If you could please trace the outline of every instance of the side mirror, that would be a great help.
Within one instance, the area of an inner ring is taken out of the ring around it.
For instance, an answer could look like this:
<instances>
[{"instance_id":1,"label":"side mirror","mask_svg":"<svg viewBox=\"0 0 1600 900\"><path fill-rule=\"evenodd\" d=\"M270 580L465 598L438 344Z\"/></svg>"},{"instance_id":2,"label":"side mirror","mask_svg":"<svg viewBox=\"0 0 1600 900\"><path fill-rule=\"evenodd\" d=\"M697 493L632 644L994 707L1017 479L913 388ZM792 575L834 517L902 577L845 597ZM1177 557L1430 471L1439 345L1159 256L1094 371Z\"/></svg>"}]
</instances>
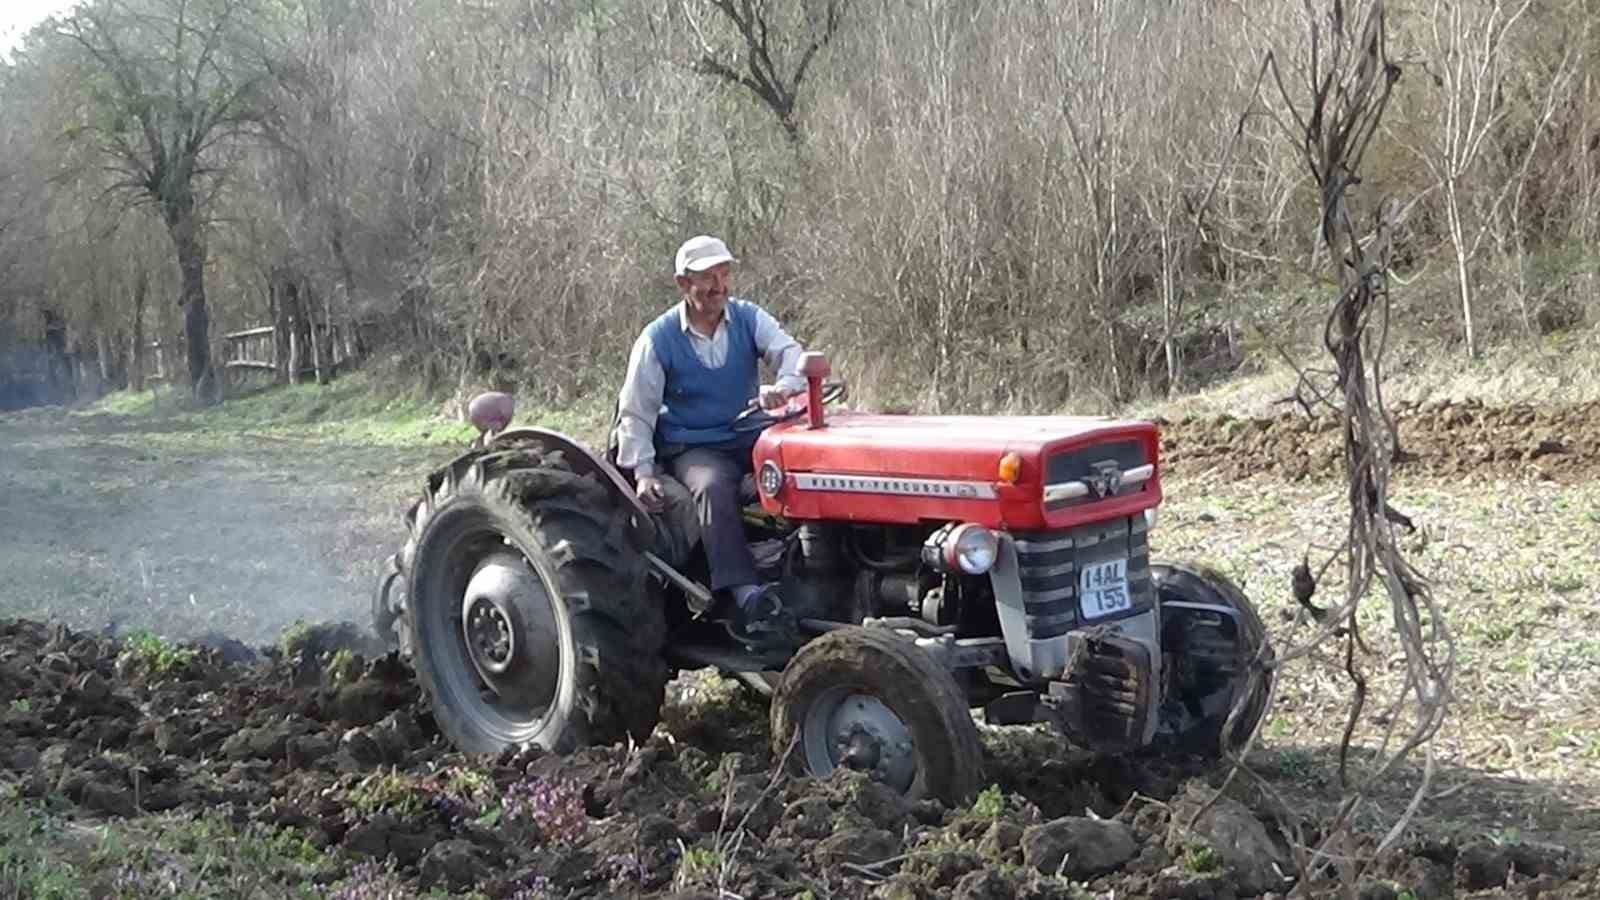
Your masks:
<instances>
[{"instance_id":1,"label":"side mirror","mask_svg":"<svg viewBox=\"0 0 1600 900\"><path fill-rule=\"evenodd\" d=\"M503 392L486 392L473 397L468 406L468 419L483 435L491 435L505 429L513 417L515 408L514 399L511 395Z\"/></svg>"}]
</instances>

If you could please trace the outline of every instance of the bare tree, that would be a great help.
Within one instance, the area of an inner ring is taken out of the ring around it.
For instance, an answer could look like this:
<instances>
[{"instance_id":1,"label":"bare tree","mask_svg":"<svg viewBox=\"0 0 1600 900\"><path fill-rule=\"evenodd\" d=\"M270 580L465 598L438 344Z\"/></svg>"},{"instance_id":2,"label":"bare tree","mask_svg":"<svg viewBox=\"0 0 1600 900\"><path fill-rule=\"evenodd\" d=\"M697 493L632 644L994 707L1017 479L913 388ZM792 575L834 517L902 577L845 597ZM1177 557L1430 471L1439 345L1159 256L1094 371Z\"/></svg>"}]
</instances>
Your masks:
<instances>
[{"instance_id":1,"label":"bare tree","mask_svg":"<svg viewBox=\"0 0 1600 900\"><path fill-rule=\"evenodd\" d=\"M1133 152L1131 136L1134 127L1123 112L1134 96L1132 50L1147 35L1154 12L1107 0L1077 0L1064 6L1058 33L1066 36L1055 61L1061 121L1069 140L1071 166L1091 214L1089 257L1098 323L1110 352L1108 362L1112 399L1126 399L1130 385L1127 362L1119 351L1117 329L1119 290L1130 267L1133 234L1124 222Z\"/></svg>"},{"instance_id":2,"label":"bare tree","mask_svg":"<svg viewBox=\"0 0 1600 900\"><path fill-rule=\"evenodd\" d=\"M136 321L168 330L171 266L149 265L146 315L135 318L137 271L83 271L84 280L44 278L38 248L67 252L45 213L106 203L109 182L161 213L156 235L178 261L192 377L204 383L208 325L250 321L306 299L317 317L360 318L433 384L509 378L553 401L610 389L631 329L670 295L660 263L689 230L719 229L743 250L740 288L782 310L801 332L829 342L862 390L876 377L887 402L966 408L1108 408L1151 387L1192 383L1197 359L1184 360L1186 330L1215 321L1232 340L1267 318L1256 295L1281 302L1304 284L1301 260L1326 248L1306 225L1323 199L1267 119L1207 114L1251 89L1265 35L1303 34L1301 4L1132 4L1113 0L853 3L848 0L680 0L660 5L551 0L515 4L417 0L96 0L34 36L3 75L4 129L51 152L0 144L0 313L34 322L48 305L73 341ZM1369 162L1369 186L1414 179L1424 157L1438 164L1405 234L1414 258L1434 236L1467 293L1475 347L1482 343L1481 243L1498 242L1511 275L1527 260L1529 303L1539 295L1533 260L1594 236L1600 201L1592 27L1559 82L1560 53L1535 38L1585 27L1596 0L1480 0L1456 7L1439 0L1438 16L1406 19L1419 41L1437 36L1446 49L1428 54L1440 86L1421 76L1385 116L1417 148L1416 163L1387 153ZM1497 8L1494 66L1473 68L1485 45L1478 14ZM77 260L115 255L116 242L91 229ZM1460 129L1454 158L1428 139L1451 114ZM1443 250L1451 215L1440 173L1454 188L1457 247ZM85 301L91 282L117 299L98 309ZM1431 100L1458 86L1456 114ZM62 179L63 161L93 176ZM79 139L71 153L59 153L63 131ZM269 141L230 140L246 127ZM1295 315L1266 324L1299 329Z\"/></svg>"},{"instance_id":3,"label":"bare tree","mask_svg":"<svg viewBox=\"0 0 1600 900\"><path fill-rule=\"evenodd\" d=\"M1428 33L1430 58L1424 66L1437 88L1438 116L1429 145L1420 155L1444 195L1444 211L1454 254L1458 300L1461 308L1467 356L1475 357L1478 351L1470 265L1479 248L1493 210L1474 231L1464 208L1465 183L1475 170L1484 149L1511 110L1503 94L1503 75L1510 64L1504 52L1508 39L1529 8L1533 0L1434 0ZM1506 193L1503 187L1491 204L1496 209ZM1540 130L1548 118L1540 117Z\"/></svg>"},{"instance_id":4,"label":"bare tree","mask_svg":"<svg viewBox=\"0 0 1600 900\"><path fill-rule=\"evenodd\" d=\"M827 0L801 4L801 22L788 24L794 33L784 34L777 20L777 11L789 8L787 4L774 4L764 0L705 0L736 31L742 44L743 67L725 61L727 54L715 47L699 18L686 2L683 8L700 45L700 56L694 64L695 71L747 88L772 111L790 139L797 141L802 137L796 111L799 91L818 52L834 38L841 25L850 0Z\"/></svg>"},{"instance_id":5,"label":"bare tree","mask_svg":"<svg viewBox=\"0 0 1600 900\"><path fill-rule=\"evenodd\" d=\"M1135 117L1141 126L1135 136L1136 149L1140 151L1136 193L1146 218L1157 271L1155 280L1161 307L1161 332L1157 351L1164 357L1168 395L1178 393L1184 372L1178 340L1194 278L1186 276L1191 254L1203 238L1203 215L1215 193L1213 189L1230 170L1238 132L1222 135L1227 144L1221 147L1206 146L1207 131L1201 124L1222 102L1211 90L1202 49L1195 45L1194 35L1205 26L1204 12L1197 5L1175 4L1154 18L1145 44L1151 58L1138 94ZM1202 160L1207 160L1217 169L1210 179L1201 179Z\"/></svg>"},{"instance_id":6,"label":"bare tree","mask_svg":"<svg viewBox=\"0 0 1600 900\"><path fill-rule=\"evenodd\" d=\"M171 239L181 277L180 303L184 311L188 375L197 397L212 399L215 395L208 341L210 318L205 289L207 186L218 144L244 128L252 120L252 106L264 74L242 65L238 44L252 11L245 0L97 0L79 7L62 24L59 34L80 52L79 65L95 87L87 95L93 107L74 135L98 149L118 176L116 186L155 204Z\"/></svg>"},{"instance_id":7,"label":"bare tree","mask_svg":"<svg viewBox=\"0 0 1600 900\"><path fill-rule=\"evenodd\" d=\"M1541 45L1548 55L1532 52L1519 53L1522 62L1503 90L1516 95L1524 104L1530 120L1500 130L1495 149L1504 168L1499 187L1481 229L1492 231L1508 265L1525 332L1533 332L1533 309L1529 302L1528 247L1534 228L1527 219L1526 193L1530 184L1533 164L1538 159L1542 140L1552 128L1563 108L1570 108L1573 88L1592 25L1584 10L1568 4L1562 21L1579 23L1574 33L1561 24L1548 25L1545 33L1534 31L1524 43ZM1503 204L1506 222L1497 214Z\"/></svg>"},{"instance_id":8,"label":"bare tree","mask_svg":"<svg viewBox=\"0 0 1600 900\"><path fill-rule=\"evenodd\" d=\"M1389 494L1391 457L1398 445L1393 420L1383 401L1383 358L1388 339L1390 254L1395 212L1393 203L1369 204L1370 214L1360 214L1351 197L1401 71L1388 57L1385 0L1331 0L1320 10L1305 0L1306 39L1292 69L1297 78L1286 81L1276 55L1267 55L1263 71L1272 73L1278 92L1277 118L1321 194L1319 229L1339 290L1324 326L1324 345L1337 366L1332 389L1299 398L1308 407L1331 411L1341 424L1349 510L1348 529L1338 550L1319 565L1316 576L1304 562L1292 580L1298 602L1309 604L1321 573L1342 562L1346 588L1339 606L1319 613L1317 631L1308 641L1279 653L1272 667L1321 654L1332 643L1350 684L1351 698L1340 748L1341 801L1333 820L1323 824L1314 848L1296 840L1295 853L1305 891L1318 875L1332 869L1346 898L1355 899L1361 875L1399 838L1429 792L1434 772L1432 741L1447 715L1455 657L1454 642L1428 580L1406 560ZM1419 748L1426 753L1422 778L1405 811L1371 850L1358 850L1348 831L1373 789ZM1405 660L1403 685L1376 713L1365 664L1373 652L1356 613L1374 593L1387 598L1391 624ZM1357 734L1376 728L1377 743L1364 773L1352 773L1351 746ZM1313 379L1302 375L1301 387L1310 387Z\"/></svg>"}]
</instances>

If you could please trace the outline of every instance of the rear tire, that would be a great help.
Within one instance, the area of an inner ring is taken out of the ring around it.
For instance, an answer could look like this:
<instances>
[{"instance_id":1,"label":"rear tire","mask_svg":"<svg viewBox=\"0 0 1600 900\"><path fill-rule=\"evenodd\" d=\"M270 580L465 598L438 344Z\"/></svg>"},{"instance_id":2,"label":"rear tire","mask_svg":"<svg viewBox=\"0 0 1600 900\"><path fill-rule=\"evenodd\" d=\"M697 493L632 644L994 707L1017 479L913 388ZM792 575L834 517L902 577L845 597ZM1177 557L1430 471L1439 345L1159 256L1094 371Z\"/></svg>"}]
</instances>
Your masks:
<instances>
[{"instance_id":1,"label":"rear tire","mask_svg":"<svg viewBox=\"0 0 1600 900\"><path fill-rule=\"evenodd\" d=\"M463 752L493 752L532 745L563 752L588 744L647 738L657 721L668 672L662 653L666 627L661 604L649 589L642 554L632 542L628 511L605 486L570 471L559 452L497 448L465 455L435 473L411 518L412 552L408 568L406 615L413 644L412 661L442 731Z\"/></svg>"},{"instance_id":2,"label":"rear tire","mask_svg":"<svg viewBox=\"0 0 1600 900\"><path fill-rule=\"evenodd\" d=\"M1169 693L1162 704L1156 741L1161 748L1216 759L1243 746L1265 715L1274 677L1272 669L1255 664L1259 652L1261 662L1271 662L1273 651L1263 623L1254 605L1233 581L1211 568L1189 563L1161 563L1150 566L1161 612L1163 659ZM1224 726L1236 699L1247 690L1250 697L1225 737Z\"/></svg>"},{"instance_id":3,"label":"rear tire","mask_svg":"<svg viewBox=\"0 0 1600 900\"><path fill-rule=\"evenodd\" d=\"M911 799L933 796L952 805L963 804L982 787L983 767L981 744L963 692L946 669L912 643L888 631L851 626L834 630L805 644L785 667L773 698L770 712L773 753L781 758L795 744L788 763L794 772L824 779L840 764L865 771Z\"/></svg>"}]
</instances>

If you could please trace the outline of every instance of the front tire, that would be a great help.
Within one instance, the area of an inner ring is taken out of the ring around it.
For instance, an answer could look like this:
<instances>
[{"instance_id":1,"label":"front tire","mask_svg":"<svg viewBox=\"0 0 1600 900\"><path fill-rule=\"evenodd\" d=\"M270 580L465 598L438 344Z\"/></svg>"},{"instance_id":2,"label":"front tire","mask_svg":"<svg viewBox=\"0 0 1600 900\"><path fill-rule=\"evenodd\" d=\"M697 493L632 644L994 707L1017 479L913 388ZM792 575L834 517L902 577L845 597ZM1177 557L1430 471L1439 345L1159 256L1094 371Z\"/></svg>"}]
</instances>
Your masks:
<instances>
[{"instance_id":1,"label":"front tire","mask_svg":"<svg viewBox=\"0 0 1600 900\"><path fill-rule=\"evenodd\" d=\"M1272 647L1256 607L1233 581L1209 567L1186 563L1163 563L1150 566L1161 612L1162 646L1168 688L1160 712L1157 741L1164 748L1216 759L1243 746L1266 714L1274 677ZM1225 723L1237 699L1247 693L1243 708L1230 729Z\"/></svg>"},{"instance_id":2,"label":"front tire","mask_svg":"<svg viewBox=\"0 0 1600 900\"><path fill-rule=\"evenodd\" d=\"M771 704L771 729L774 755L790 754L790 765L796 772L823 779L840 766L862 770L912 800L932 796L952 805L964 804L982 787L983 769L981 744L963 692L946 669L909 641L884 630L851 626L834 630L802 646L784 669Z\"/></svg>"},{"instance_id":3,"label":"front tire","mask_svg":"<svg viewBox=\"0 0 1600 900\"><path fill-rule=\"evenodd\" d=\"M492 752L535 745L562 753L588 744L647 738L657 721L668 672L661 652L666 630L662 607L648 589L642 554L631 539L627 511L604 485L570 471L559 452L496 448L467 454L434 474L413 516L405 612L413 645L412 661L442 732L463 752Z\"/></svg>"}]
</instances>

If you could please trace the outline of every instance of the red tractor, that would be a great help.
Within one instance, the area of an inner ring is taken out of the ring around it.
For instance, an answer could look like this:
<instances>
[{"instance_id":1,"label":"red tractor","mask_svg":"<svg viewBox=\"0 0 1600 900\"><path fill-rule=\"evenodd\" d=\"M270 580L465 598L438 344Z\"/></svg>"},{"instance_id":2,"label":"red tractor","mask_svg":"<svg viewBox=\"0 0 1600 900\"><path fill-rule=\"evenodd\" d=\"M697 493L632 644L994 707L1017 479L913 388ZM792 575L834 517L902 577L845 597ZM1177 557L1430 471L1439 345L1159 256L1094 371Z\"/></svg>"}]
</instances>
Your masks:
<instances>
[{"instance_id":1,"label":"red tractor","mask_svg":"<svg viewBox=\"0 0 1600 900\"><path fill-rule=\"evenodd\" d=\"M1052 722L1077 745L1116 753L1157 744L1177 752L1214 756L1245 741L1263 716L1270 691L1270 646L1257 610L1231 581L1202 567L1151 563L1147 536L1162 498L1157 431L1153 423L1074 417L927 417L839 412L825 417L827 359L810 352L802 364L810 389L777 414L750 413L741 425L764 430L753 451L754 477L747 480L746 528L765 578L779 582L789 627L771 643L745 644L714 618L693 516L647 513L620 470L567 436L536 428L509 428L509 398L473 404L482 436L472 449L434 472L410 515L405 547L391 559L375 599L375 626L411 657L441 730L463 751L494 751L532 743L556 751L650 734L673 671L712 667L771 693L772 746L802 772L821 777L840 765L863 770L905 794L961 802L983 785L975 707L989 725Z\"/></svg>"}]
</instances>

